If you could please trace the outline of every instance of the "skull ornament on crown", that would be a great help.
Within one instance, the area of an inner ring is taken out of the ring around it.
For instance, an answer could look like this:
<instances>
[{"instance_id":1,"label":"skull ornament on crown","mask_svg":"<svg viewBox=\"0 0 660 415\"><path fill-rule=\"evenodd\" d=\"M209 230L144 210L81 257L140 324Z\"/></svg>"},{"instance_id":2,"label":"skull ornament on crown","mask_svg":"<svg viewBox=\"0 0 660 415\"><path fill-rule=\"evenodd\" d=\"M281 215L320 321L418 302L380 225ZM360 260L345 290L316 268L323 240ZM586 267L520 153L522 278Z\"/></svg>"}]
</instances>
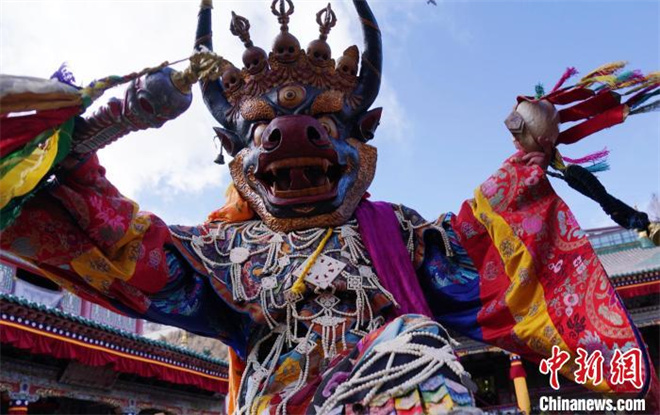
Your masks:
<instances>
[{"instance_id":1,"label":"skull ornament on crown","mask_svg":"<svg viewBox=\"0 0 660 415\"><path fill-rule=\"evenodd\" d=\"M294 9L291 0L274 0L270 8L280 24L280 31L268 56L264 50L255 46L250 39L248 19L233 13L230 29L245 45L242 71L222 59L221 80L200 80L206 105L222 127L215 128L224 150L234 157L229 167L236 189L271 229L286 231L318 226L337 226L349 219L373 179L376 163L376 149L365 143L372 138L380 119L381 108L369 110L379 91L382 57L380 32L375 19L366 1L353 1L361 23L365 42L362 64L358 75L359 54L356 46L349 47L339 59L336 67L326 40L337 19L329 4L315 15L321 35L303 50L295 36L289 32L288 23ZM211 27L211 1L203 1L199 15L196 48L212 50Z\"/></svg>"}]
</instances>

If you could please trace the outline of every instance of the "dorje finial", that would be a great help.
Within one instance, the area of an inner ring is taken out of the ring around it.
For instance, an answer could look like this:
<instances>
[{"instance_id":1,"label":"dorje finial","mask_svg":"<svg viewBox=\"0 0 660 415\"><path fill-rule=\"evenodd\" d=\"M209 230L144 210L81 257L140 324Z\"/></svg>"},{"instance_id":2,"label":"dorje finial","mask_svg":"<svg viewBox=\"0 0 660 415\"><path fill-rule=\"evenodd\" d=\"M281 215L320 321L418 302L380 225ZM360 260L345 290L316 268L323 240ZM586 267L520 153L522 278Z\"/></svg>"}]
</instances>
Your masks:
<instances>
[{"instance_id":1,"label":"dorje finial","mask_svg":"<svg viewBox=\"0 0 660 415\"><path fill-rule=\"evenodd\" d=\"M277 16L281 31L275 39L272 50L274 56L277 61L282 64L291 65L298 61L301 55L300 50L300 44L296 37L289 33L288 28L289 17L293 14L294 8L293 4L291 0L273 0L271 7L273 14Z\"/></svg>"},{"instance_id":2,"label":"dorje finial","mask_svg":"<svg viewBox=\"0 0 660 415\"><path fill-rule=\"evenodd\" d=\"M336 26L337 19L335 14L331 7L331 3L328 3L327 7L319 11L316 15L316 21L319 25L320 34L319 39L323 40L323 41L327 40L328 35L332 27Z\"/></svg>"},{"instance_id":3,"label":"dorje finial","mask_svg":"<svg viewBox=\"0 0 660 415\"><path fill-rule=\"evenodd\" d=\"M249 32L250 26L249 20L239 15L232 11L232 19L230 25L230 30L232 34L238 37L242 41L246 48L242 58L243 63L246 69L251 75L255 75L263 71L267 68L267 53L262 49L255 46L251 40Z\"/></svg>"},{"instance_id":4,"label":"dorje finial","mask_svg":"<svg viewBox=\"0 0 660 415\"><path fill-rule=\"evenodd\" d=\"M283 32L288 32L288 24L290 16L294 13L294 6L291 0L273 0L271 5L271 9L273 13L277 17L280 24L280 30ZM285 7L288 6L288 9Z\"/></svg>"},{"instance_id":5,"label":"dorje finial","mask_svg":"<svg viewBox=\"0 0 660 415\"><path fill-rule=\"evenodd\" d=\"M249 20L239 15L232 11L232 19L230 25L230 30L232 34L238 37L244 44L246 48L253 47L253 42L251 41L249 32L250 26Z\"/></svg>"},{"instance_id":6,"label":"dorje finial","mask_svg":"<svg viewBox=\"0 0 660 415\"><path fill-rule=\"evenodd\" d=\"M310 42L307 48L307 55L312 63L317 66L323 67L332 66L331 55L331 49L329 45L326 41L331 28L335 26L337 20L334 12L331 8L330 3L316 14L316 22L318 23L320 33L319 38Z\"/></svg>"}]
</instances>

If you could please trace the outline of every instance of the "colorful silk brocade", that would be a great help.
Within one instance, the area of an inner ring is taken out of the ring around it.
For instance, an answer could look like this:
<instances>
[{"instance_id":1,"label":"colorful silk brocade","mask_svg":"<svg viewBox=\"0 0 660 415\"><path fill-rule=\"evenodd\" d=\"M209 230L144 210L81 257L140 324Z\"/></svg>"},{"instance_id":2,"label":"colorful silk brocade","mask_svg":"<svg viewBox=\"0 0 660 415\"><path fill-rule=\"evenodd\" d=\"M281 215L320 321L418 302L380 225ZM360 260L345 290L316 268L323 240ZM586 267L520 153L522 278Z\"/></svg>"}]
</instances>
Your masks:
<instances>
[{"instance_id":1,"label":"colorful silk brocade","mask_svg":"<svg viewBox=\"0 0 660 415\"><path fill-rule=\"evenodd\" d=\"M535 362L550 355L552 346L556 345L571 354L571 359L560 372L571 380L576 369L577 348L583 348L589 353L600 350L608 363L616 349L627 350L634 347L643 350L643 372L644 386L641 392L630 384L616 385L610 382L609 365L604 365L604 382L594 386L588 382L585 386L599 392L632 392L644 396L653 377L646 348L590 244L567 206L554 192L539 167L525 167L510 160L475 191L475 199L464 204L459 214L451 221L460 242L474 261L480 277L473 285L472 297L482 303L469 311L479 329L469 331L477 339L516 353Z\"/></svg>"}]
</instances>

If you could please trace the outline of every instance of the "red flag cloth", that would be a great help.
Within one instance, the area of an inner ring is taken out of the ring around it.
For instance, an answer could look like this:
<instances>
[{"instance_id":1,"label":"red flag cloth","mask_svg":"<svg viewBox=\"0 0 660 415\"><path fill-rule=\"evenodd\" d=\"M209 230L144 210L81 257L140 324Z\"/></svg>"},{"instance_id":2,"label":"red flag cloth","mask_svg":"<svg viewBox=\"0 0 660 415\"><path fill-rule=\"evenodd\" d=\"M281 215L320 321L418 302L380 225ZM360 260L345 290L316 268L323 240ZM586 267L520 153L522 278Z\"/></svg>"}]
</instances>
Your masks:
<instances>
[{"instance_id":1,"label":"red flag cloth","mask_svg":"<svg viewBox=\"0 0 660 415\"><path fill-rule=\"evenodd\" d=\"M616 106L620 104L620 95L611 91L606 91L573 106L559 111L560 119L562 123L566 122L575 121L594 116L608 109Z\"/></svg>"},{"instance_id":2,"label":"red flag cloth","mask_svg":"<svg viewBox=\"0 0 660 415\"><path fill-rule=\"evenodd\" d=\"M619 105L619 106L612 108L560 133L558 138L557 143L562 144L571 144L576 142L583 138L602 130L623 122L627 116L628 106L624 104Z\"/></svg>"},{"instance_id":3,"label":"red flag cloth","mask_svg":"<svg viewBox=\"0 0 660 415\"><path fill-rule=\"evenodd\" d=\"M78 106L70 107L52 110L40 111L30 115L11 117L4 115L0 119L0 155L4 156L21 148L32 140L39 134L51 128L57 127L75 115L82 113L82 108Z\"/></svg>"},{"instance_id":4,"label":"red flag cloth","mask_svg":"<svg viewBox=\"0 0 660 415\"><path fill-rule=\"evenodd\" d=\"M566 105L577 101L581 101L586 99L594 95L594 92L590 89L578 87L579 88L572 88L565 90L561 90L549 95L543 98L556 105Z\"/></svg>"},{"instance_id":5,"label":"red flag cloth","mask_svg":"<svg viewBox=\"0 0 660 415\"><path fill-rule=\"evenodd\" d=\"M609 382L609 366L605 365L605 380L600 383L586 383L586 387L598 392L633 393L644 396L657 381L644 343L591 246L569 209L553 190L541 168L518 164L515 156L476 190L474 201L466 202L452 223L461 244L473 260L479 274L479 297L482 305L477 311L477 320L485 342L517 354L533 362L538 362L550 356L554 345L576 358L578 347L590 353L600 351L609 363L615 350L636 348L642 351L642 363L638 369L644 385L640 388L630 383ZM559 372L573 380L573 366L566 364Z\"/></svg>"}]
</instances>

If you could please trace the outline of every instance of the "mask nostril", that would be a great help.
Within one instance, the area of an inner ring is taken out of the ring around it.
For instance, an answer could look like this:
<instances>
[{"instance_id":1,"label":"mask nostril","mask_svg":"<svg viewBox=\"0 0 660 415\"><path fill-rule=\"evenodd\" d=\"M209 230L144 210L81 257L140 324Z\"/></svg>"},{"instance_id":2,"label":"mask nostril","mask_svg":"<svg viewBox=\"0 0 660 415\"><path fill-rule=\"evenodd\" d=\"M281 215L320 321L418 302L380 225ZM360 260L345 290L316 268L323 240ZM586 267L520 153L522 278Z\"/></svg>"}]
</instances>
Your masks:
<instances>
[{"instance_id":1,"label":"mask nostril","mask_svg":"<svg viewBox=\"0 0 660 415\"><path fill-rule=\"evenodd\" d=\"M307 129L307 137L310 141L315 142L319 142L317 141L321 140L321 136L319 132L316 128L312 126L308 126Z\"/></svg>"},{"instance_id":2,"label":"mask nostril","mask_svg":"<svg viewBox=\"0 0 660 415\"><path fill-rule=\"evenodd\" d=\"M280 130L276 128L277 129L273 129L266 139L263 142L262 146L267 150L272 150L279 146L280 143L282 138L282 134Z\"/></svg>"}]
</instances>

